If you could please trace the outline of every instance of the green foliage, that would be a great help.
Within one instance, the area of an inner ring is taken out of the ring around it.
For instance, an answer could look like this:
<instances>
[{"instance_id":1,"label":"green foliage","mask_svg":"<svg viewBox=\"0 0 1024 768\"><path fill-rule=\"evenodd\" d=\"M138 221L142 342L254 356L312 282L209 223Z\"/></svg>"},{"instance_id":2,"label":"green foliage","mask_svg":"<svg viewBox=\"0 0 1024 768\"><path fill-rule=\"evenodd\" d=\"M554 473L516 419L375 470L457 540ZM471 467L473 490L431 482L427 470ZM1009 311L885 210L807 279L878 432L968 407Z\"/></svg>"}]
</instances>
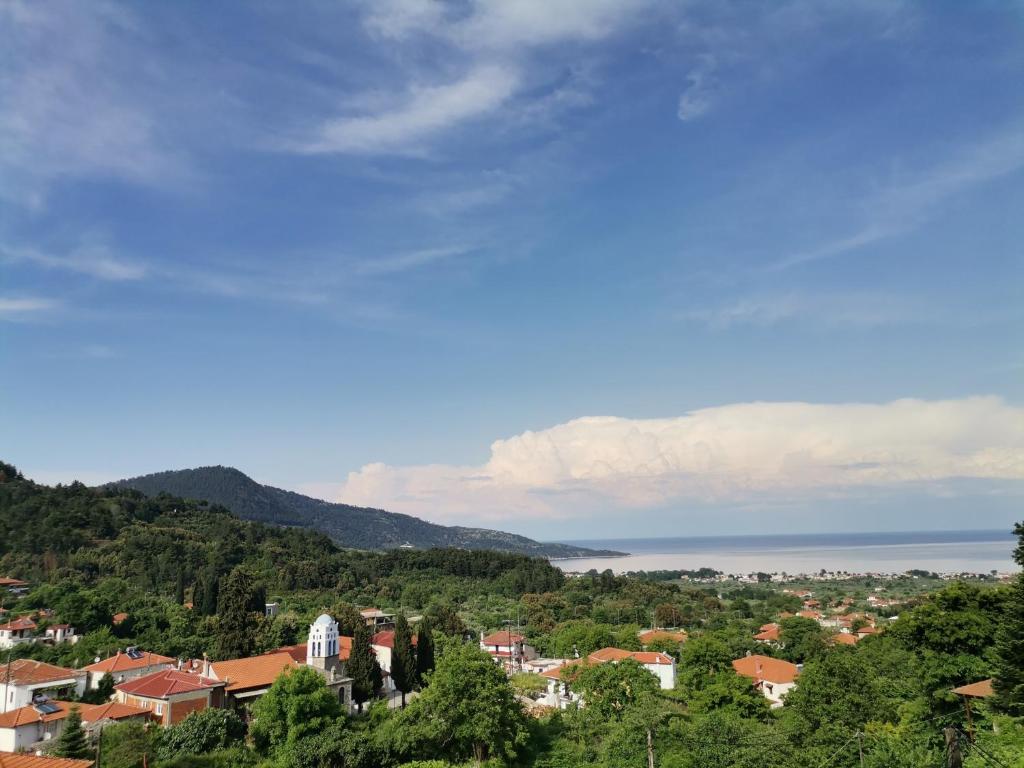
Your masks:
<instances>
[{"instance_id":1,"label":"green foliage","mask_svg":"<svg viewBox=\"0 0 1024 768\"><path fill-rule=\"evenodd\" d=\"M153 736L157 734L156 730L148 731L141 723L128 723L111 725L102 729L100 760L100 768L142 768L145 758L147 763L152 764L152 757L155 752L155 748Z\"/></svg>"},{"instance_id":2,"label":"green foliage","mask_svg":"<svg viewBox=\"0 0 1024 768\"><path fill-rule=\"evenodd\" d=\"M241 566L235 568L222 581L219 593L217 631L217 655L219 659L231 659L247 657L255 653L260 624L265 612L266 596L265 590L256 580L255 574L249 569Z\"/></svg>"},{"instance_id":3,"label":"green foliage","mask_svg":"<svg viewBox=\"0 0 1024 768\"><path fill-rule=\"evenodd\" d=\"M82 723L80 711L78 705L73 705L65 719L63 729L52 754L57 757L80 759L91 757L93 752L88 742Z\"/></svg>"},{"instance_id":4,"label":"green foliage","mask_svg":"<svg viewBox=\"0 0 1024 768\"><path fill-rule=\"evenodd\" d=\"M645 698L654 696L660 688L655 676L634 660L626 659L617 663L588 664L578 668L569 668L569 672L575 675L571 686L584 697L587 713L604 719L619 719L630 708Z\"/></svg>"},{"instance_id":5,"label":"green foliage","mask_svg":"<svg viewBox=\"0 0 1024 768\"><path fill-rule=\"evenodd\" d=\"M341 715L340 704L317 670L307 667L301 667L282 673L267 692L253 705L250 732L255 748L262 754L270 754L293 746L305 737L322 731Z\"/></svg>"},{"instance_id":6,"label":"green foliage","mask_svg":"<svg viewBox=\"0 0 1024 768\"><path fill-rule=\"evenodd\" d=\"M362 622L356 627L349 659L346 666L347 673L352 679L352 695L361 712L363 703L367 701L376 691L379 687L379 667L371 643L371 635L368 627Z\"/></svg>"},{"instance_id":7,"label":"green foliage","mask_svg":"<svg viewBox=\"0 0 1024 768\"><path fill-rule=\"evenodd\" d=\"M1005 712L1018 717L1024 717L1024 570L1017 577L1009 592L1002 620L999 625L995 646L996 666L995 688L997 706ZM1018 564L1024 569L1024 524L1018 524L1015 529L1019 543L1014 555Z\"/></svg>"},{"instance_id":8,"label":"green foliage","mask_svg":"<svg viewBox=\"0 0 1024 768\"><path fill-rule=\"evenodd\" d=\"M435 664L435 649L433 633L433 625L428 615L422 619L417 630L418 642L416 652L416 675L418 684L423 684L426 680L428 675L433 671Z\"/></svg>"},{"instance_id":9,"label":"green foliage","mask_svg":"<svg viewBox=\"0 0 1024 768\"><path fill-rule=\"evenodd\" d=\"M525 744L527 733L523 712L508 678L486 653L470 644L451 647L439 659L429 684L403 713L402 723L410 726L415 723L428 725L433 742L444 745L446 758L471 759L481 762L489 758L512 759Z\"/></svg>"},{"instance_id":10,"label":"green foliage","mask_svg":"<svg viewBox=\"0 0 1024 768\"><path fill-rule=\"evenodd\" d=\"M741 717L764 721L768 719L770 712L769 704L766 698L751 685L751 681L729 670L716 673L704 681L701 687L695 690L688 698L688 705L691 711L697 714L705 714L719 710L724 710Z\"/></svg>"},{"instance_id":11,"label":"green foliage","mask_svg":"<svg viewBox=\"0 0 1024 768\"><path fill-rule=\"evenodd\" d=\"M191 713L181 722L165 730L161 742L159 753L162 758L169 759L178 755L199 755L230 747L239 743L244 738L246 729L242 720L233 711L221 709L210 708Z\"/></svg>"},{"instance_id":12,"label":"green foliage","mask_svg":"<svg viewBox=\"0 0 1024 768\"><path fill-rule=\"evenodd\" d=\"M780 623L780 640L782 644L782 657L794 663L802 663L808 660L822 656L827 648L826 640L828 635L814 619L796 616L784 619Z\"/></svg>"}]
</instances>

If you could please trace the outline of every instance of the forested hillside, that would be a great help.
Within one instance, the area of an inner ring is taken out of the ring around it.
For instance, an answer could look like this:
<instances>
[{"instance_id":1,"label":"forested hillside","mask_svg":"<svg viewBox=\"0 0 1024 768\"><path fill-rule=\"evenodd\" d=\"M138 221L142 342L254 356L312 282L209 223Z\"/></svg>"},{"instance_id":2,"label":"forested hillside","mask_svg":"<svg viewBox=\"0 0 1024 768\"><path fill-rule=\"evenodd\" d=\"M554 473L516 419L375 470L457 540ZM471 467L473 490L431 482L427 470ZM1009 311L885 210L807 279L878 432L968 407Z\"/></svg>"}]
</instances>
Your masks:
<instances>
[{"instance_id":1,"label":"forested hillside","mask_svg":"<svg viewBox=\"0 0 1024 768\"><path fill-rule=\"evenodd\" d=\"M620 553L601 551L554 543L541 543L522 536L494 530L438 525L407 515L375 509L328 502L258 483L235 468L217 466L157 473L120 481L114 485L133 488L150 495L168 493L182 498L207 500L224 506L242 518L278 525L311 528L324 532L341 546L362 549L387 549L409 544L419 548L442 547L495 550L550 557L570 557Z\"/></svg>"}]
</instances>

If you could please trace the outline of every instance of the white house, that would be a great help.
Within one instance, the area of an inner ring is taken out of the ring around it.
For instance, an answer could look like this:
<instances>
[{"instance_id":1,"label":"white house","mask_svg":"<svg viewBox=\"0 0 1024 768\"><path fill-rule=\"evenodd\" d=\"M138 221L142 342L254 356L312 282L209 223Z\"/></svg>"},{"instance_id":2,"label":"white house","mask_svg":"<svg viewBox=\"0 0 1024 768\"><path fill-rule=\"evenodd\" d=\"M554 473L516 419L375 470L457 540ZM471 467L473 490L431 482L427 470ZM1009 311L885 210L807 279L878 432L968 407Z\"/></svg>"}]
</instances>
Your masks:
<instances>
[{"instance_id":1,"label":"white house","mask_svg":"<svg viewBox=\"0 0 1024 768\"><path fill-rule=\"evenodd\" d=\"M384 689L390 692L396 690L390 676L395 634L392 629L375 633L371 641L371 646L376 656L379 665L384 675ZM413 647L417 645L417 635L413 633L412 638Z\"/></svg>"},{"instance_id":2,"label":"white house","mask_svg":"<svg viewBox=\"0 0 1024 768\"><path fill-rule=\"evenodd\" d=\"M565 709L572 704L582 704L581 696L571 687L575 677L582 668L588 665L604 663L617 663L625 659L632 659L657 678L660 688L664 690L674 689L676 681L676 667L674 659L670 656L661 652L631 651L610 647L592 653L585 659L569 660L558 666L550 668L540 673L547 680L548 690L544 703L549 706Z\"/></svg>"},{"instance_id":3,"label":"white house","mask_svg":"<svg viewBox=\"0 0 1024 768\"><path fill-rule=\"evenodd\" d=\"M782 706L786 694L795 687L801 669L796 665L786 661L761 655L752 655L732 661L732 665L737 674L751 679L755 687L770 701L773 708Z\"/></svg>"},{"instance_id":4,"label":"white house","mask_svg":"<svg viewBox=\"0 0 1024 768\"><path fill-rule=\"evenodd\" d=\"M527 644L524 636L509 630L504 630L485 636L481 631L480 644L481 649L487 651L495 661L503 664L506 668L519 667L525 662L537 658L538 654L534 648Z\"/></svg>"},{"instance_id":5,"label":"white house","mask_svg":"<svg viewBox=\"0 0 1024 768\"><path fill-rule=\"evenodd\" d=\"M34 642L35 638L34 633L37 627L36 623L31 619L27 617L21 617L9 621L0 625L0 649L8 649L18 644L26 642Z\"/></svg>"},{"instance_id":6,"label":"white house","mask_svg":"<svg viewBox=\"0 0 1024 768\"><path fill-rule=\"evenodd\" d=\"M70 701L39 700L35 704L22 707L0 715L0 751L17 752L33 749L37 745L58 738L63 730L64 722L72 706ZM149 718L148 710L112 702L99 705L78 705L83 725L88 731L99 727L100 723L111 722L143 721Z\"/></svg>"},{"instance_id":7,"label":"white house","mask_svg":"<svg viewBox=\"0 0 1024 768\"><path fill-rule=\"evenodd\" d=\"M4 713L33 703L34 696L46 695L52 698L59 698L63 695L74 694L77 698L85 691L86 675L82 672L59 667L38 661L26 659L16 659L8 665L0 665L0 713Z\"/></svg>"},{"instance_id":8,"label":"white house","mask_svg":"<svg viewBox=\"0 0 1024 768\"><path fill-rule=\"evenodd\" d=\"M46 643L55 644L66 642L73 644L77 643L79 637L76 633L74 627L67 624L55 624L47 627L41 640Z\"/></svg>"},{"instance_id":9,"label":"white house","mask_svg":"<svg viewBox=\"0 0 1024 768\"><path fill-rule=\"evenodd\" d=\"M170 657L142 651L135 647L129 647L123 653L119 650L115 655L103 660L98 660L82 669L88 676L87 686L91 689L96 689L105 674L110 673L116 685L123 682L159 671L174 668L177 661Z\"/></svg>"}]
</instances>

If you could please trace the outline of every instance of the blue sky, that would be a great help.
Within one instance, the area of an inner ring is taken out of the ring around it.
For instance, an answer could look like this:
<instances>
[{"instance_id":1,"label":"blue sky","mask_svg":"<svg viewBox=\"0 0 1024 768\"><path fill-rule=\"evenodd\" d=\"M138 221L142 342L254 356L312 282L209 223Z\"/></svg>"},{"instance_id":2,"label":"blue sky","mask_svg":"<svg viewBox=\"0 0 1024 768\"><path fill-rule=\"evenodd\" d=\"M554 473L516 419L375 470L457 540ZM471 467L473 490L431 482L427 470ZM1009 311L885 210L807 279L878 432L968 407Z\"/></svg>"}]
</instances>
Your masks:
<instances>
[{"instance_id":1,"label":"blue sky","mask_svg":"<svg viewBox=\"0 0 1024 768\"><path fill-rule=\"evenodd\" d=\"M1021 245L1024 223L1024 18L1017 3L778 2L774 3L525 0L436 3L418 0L341 4L5 2L0 19L0 386L2 455L42 481L99 481L172 468L225 463L278 486L454 523L486 524L545 538L765 531L1004 527L1019 516L1024 465Z\"/></svg>"}]
</instances>

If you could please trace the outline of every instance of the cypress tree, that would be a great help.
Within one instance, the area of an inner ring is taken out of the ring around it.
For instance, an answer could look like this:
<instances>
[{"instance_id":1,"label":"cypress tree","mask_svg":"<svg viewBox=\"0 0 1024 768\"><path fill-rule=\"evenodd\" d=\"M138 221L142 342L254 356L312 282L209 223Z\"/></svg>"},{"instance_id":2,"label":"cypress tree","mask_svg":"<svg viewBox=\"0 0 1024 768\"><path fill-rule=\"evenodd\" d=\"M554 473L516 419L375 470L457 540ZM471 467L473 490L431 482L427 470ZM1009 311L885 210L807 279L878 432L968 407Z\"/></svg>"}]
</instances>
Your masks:
<instances>
[{"instance_id":1,"label":"cypress tree","mask_svg":"<svg viewBox=\"0 0 1024 768\"><path fill-rule=\"evenodd\" d=\"M52 755L58 757L76 759L85 759L91 757L91 750L88 744L85 732L83 728L78 705L72 705L65 721L64 727Z\"/></svg>"},{"instance_id":2,"label":"cypress tree","mask_svg":"<svg viewBox=\"0 0 1024 768\"><path fill-rule=\"evenodd\" d=\"M363 622L355 627L351 652L346 668L347 675L353 679L352 696L361 714L363 703L371 697L378 686L375 679L375 674L379 669L371 643L371 636L368 628Z\"/></svg>"},{"instance_id":3,"label":"cypress tree","mask_svg":"<svg viewBox=\"0 0 1024 768\"><path fill-rule=\"evenodd\" d=\"M211 616L216 614L218 605L220 586L219 579L215 572L211 569L207 574L204 584L202 600L203 608L203 615Z\"/></svg>"},{"instance_id":4,"label":"cypress tree","mask_svg":"<svg viewBox=\"0 0 1024 768\"><path fill-rule=\"evenodd\" d=\"M429 617L424 617L419 624L418 631L416 654L417 684L422 685L426 679L426 675L434 670L435 656L431 622Z\"/></svg>"},{"instance_id":5,"label":"cypress tree","mask_svg":"<svg viewBox=\"0 0 1024 768\"><path fill-rule=\"evenodd\" d=\"M407 620L403 613L399 613L396 620L391 658L391 667L390 674L396 688L401 692L402 705L404 709L406 694L414 689L417 669L410 628Z\"/></svg>"},{"instance_id":6,"label":"cypress tree","mask_svg":"<svg viewBox=\"0 0 1024 768\"><path fill-rule=\"evenodd\" d=\"M175 602L179 605L183 605L185 601L185 576L183 568L179 567L177 574L176 583Z\"/></svg>"},{"instance_id":7,"label":"cypress tree","mask_svg":"<svg viewBox=\"0 0 1024 768\"><path fill-rule=\"evenodd\" d=\"M997 674L994 681L995 703L998 708L1014 716L1024 716L1024 570L1018 576L1007 601L1003 618L999 626L996 637L996 658ZM1019 544L1013 555L1017 563L1024 567L1024 524L1017 524L1014 531L1019 538Z\"/></svg>"},{"instance_id":8,"label":"cypress tree","mask_svg":"<svg viewBox=\"0 0 1024 768\"><path fill-rule=\"evenodd\" d=\"M217 612L217 654L220 659L241 658L251 656L256 650L258 629L265 605L265 590L255 582L255 576L247 569L241 566L235 568L225 579L219 594Z\"/></svg>"}]
</instances>

